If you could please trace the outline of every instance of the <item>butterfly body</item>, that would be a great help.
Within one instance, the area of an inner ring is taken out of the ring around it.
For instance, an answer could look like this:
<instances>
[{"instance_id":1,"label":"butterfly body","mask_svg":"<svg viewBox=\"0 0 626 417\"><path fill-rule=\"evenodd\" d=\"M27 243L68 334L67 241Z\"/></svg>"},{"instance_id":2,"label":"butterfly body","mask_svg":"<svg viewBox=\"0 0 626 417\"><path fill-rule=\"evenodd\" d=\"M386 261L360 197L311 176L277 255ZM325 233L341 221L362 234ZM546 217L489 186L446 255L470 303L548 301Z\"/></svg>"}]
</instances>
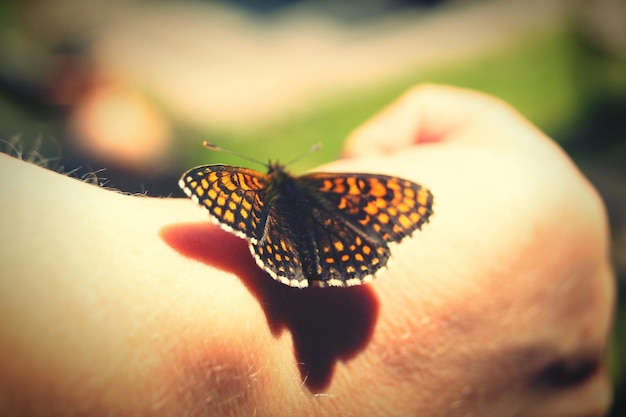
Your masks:
<instances>
[{"instance_id":1,"label":"butterfly body","mask_svg":"<svg viewBox=\"0 0 626 417\"><path fill-rule=\"evenodd\" d=\"M258 265L278 281L293 287L322 286L352 286L370 281L376 272L385 266L390 256L389 243L401 241L427 222L432 212L433 197L429 190L408 180L377 174L312 173L297 177L290 175L280 163L270 163L266 174L250 169L226 165L207 165L194 168L183 174L179 184L188 196L208 210L211 220L223 228L249 241L250 249Z\"/></svg>"}]
</instances>

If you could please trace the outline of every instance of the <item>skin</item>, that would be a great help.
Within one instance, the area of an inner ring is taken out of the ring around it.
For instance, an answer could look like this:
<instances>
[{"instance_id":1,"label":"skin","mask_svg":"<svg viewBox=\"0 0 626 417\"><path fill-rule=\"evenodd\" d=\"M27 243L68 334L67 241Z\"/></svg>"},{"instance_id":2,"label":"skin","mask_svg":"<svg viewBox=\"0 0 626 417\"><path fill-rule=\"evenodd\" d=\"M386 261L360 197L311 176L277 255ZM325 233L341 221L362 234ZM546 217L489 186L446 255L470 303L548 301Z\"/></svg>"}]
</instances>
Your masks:
<instances>
[{"instance_id":1,"label":"skin","mask_svg":"<svg viewBox=\"0 0 626 417\"><path fill-rule=\"evenodd\" d=\"M611 400L604 358L614 305L613 278L608 259L608 228L603 204L593 188L558 146L507 105L481 93L448 87L427 85L413 88L347 138L344 157L319 170L376 172L404 177L428 186L435 195L434 215L421 232L393 248L393 263L370 284L351 288L293 289L278 283L256 267L245 242L210 224L204 212L187 199L156 199L120 195L6 156L0 156L0 194L3 200L0 221L0 415L95 416L126 415L295 416L596 416L605 413Z\"/></svg>"}]
</instances>

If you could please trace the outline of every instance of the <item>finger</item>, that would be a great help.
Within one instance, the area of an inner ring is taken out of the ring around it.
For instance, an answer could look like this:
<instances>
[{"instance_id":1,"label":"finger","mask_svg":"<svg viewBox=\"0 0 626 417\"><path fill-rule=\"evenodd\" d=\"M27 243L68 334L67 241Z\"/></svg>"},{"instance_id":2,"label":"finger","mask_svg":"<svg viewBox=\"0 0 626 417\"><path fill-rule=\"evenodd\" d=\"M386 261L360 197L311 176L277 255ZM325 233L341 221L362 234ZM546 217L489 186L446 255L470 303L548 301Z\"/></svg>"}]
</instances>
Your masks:
<instances>
[{"instance_id":1,"label":"finger","mask_svg":"<svg viewBox=\"0 0 626 417\"><path fill-rule=\"evenodd\" d=\"M345 148L344 155L351 157L392 152L405 147L421 143L460 140L484 141L494 137L485 135L481 138L475 135L463 134L472 132L472 127L486 128L485 124L504 119L509 123L511 118L521 119L521 116L510 107L494 97L475 91L455 87L434 85L421 85L410 90L389 106L360 127L348 138Z\"/></svg>"}]
</instances>

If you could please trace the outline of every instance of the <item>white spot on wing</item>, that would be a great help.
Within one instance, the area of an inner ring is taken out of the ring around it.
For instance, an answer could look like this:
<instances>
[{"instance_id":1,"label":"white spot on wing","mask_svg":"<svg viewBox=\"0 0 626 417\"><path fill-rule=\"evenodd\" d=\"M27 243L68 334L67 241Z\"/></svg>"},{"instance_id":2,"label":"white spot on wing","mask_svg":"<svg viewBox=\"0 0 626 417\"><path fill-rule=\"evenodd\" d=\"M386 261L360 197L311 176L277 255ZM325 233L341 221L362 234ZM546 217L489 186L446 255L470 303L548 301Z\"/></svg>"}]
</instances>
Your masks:
<instances>
[{"instance_id":1,"label":"white spot on wing","mask_svg":"<svg viewBox=\"0 0 626 417\"><path fill-rule=\"evenodd\" d=\"M288 277L282 275L278 275L275 271L266 266L265 264L258 254L255 252L253 244L249 244L249 249L255 260L257 264L260 268L268 273L273 279L291 287L302 288L307 287L309 283L308 280L304 279L299 280L294 278L292 280Z\"/></svg>"}]
</instances>

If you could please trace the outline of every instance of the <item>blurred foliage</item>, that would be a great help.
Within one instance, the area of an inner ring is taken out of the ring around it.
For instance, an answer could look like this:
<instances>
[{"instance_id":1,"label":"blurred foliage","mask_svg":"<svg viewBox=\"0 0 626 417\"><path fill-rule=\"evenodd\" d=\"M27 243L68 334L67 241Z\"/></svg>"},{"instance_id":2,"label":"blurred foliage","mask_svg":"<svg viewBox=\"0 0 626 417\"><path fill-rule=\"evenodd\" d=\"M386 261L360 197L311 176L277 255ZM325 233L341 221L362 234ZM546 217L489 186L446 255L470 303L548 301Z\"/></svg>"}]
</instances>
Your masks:
<instances>
[{"instance_id":1,"label":"blurred foliage","mask_svg":"<svg viewBox=\"0 0 626 417\"><path fill-rule=\"evenodd\" d=\"M584 120L584 115L593 110L590 106L605 102L616 91L626 92L626 72L623 65L610 62L600 68L571 32L536 34L506 49L432 68L414 70L397 79L358 91L345 92L342 97L333 97L318 103L307 112L273 124L248 130L240 126L227 131L185 132L187 139L193 138L194 146L198 146L202 137L251 155L264 155L286 160L304 151L317 142L323 142L325 150L302 161L308 168L338 157L344 139L352 130L391 102L410 87L425 82L447 84L476 89L502 98L520 111L541 129L565 146L569 140L579 138L570 131ZM236 161L225 155L210 155L191 151L185 165L205 163L213 159Z\"/></svg>"}]
</instances>

